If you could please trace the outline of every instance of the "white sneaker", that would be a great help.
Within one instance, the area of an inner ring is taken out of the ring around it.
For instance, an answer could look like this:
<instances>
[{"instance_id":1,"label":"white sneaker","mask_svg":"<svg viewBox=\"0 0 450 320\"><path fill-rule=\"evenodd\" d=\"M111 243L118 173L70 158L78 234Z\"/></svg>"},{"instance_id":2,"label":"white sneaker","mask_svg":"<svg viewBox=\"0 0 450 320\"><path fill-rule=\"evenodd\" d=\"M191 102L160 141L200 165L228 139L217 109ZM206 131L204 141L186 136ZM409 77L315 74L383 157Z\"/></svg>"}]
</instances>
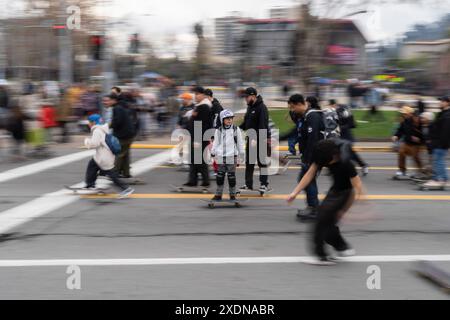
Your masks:
<instances>
[{"instance_id":1,"label":"white sneaker","mask_svg":"<svg viewBox=\"0 0 450 320\"><path fill-rule=\"evenodd\" d=\"M356 255L356 251L353 249L346 249L348 250L341 251L337 251L337 256L343 258L348 257L352 257Z\"/></svg>"},{"instance_id":2,"label":"white sneaker","mask_svg":"<svg viewBox=\"0 0 450 320\"><path fill-rule=\"evenodd\" d=\"M396 171L396 176L399 177L407 177L408 175L406 173L399 171L397 173Z\"/></svg>"},{"instance_id":3,"label":"white sneaker","mask_svg":"<svg viewBox=\"0 0 450 320\"><path fill-rule=\"evenodd\" d=\"M369 173L369 167L367 166L363 167L362 170L363 176L367 176Z\"/></svg>"},{"instance_id":4,"label":"white sneaker","mask_svg":"<svg viewBox=\"0 0 450 320\"><path fill-rule=\"evenodd\" d=\"M305 262L308 264L319 266L334 266L338 263L334 262L328 258L313 257L311 261Z\"/></svg>"},{"instance_id":5,"label":"white sneaker","mask_svg":"<svg viewBox=\"0 0 450 320\"><path fill-rule=\"evenodd\" d=\"M433 180L431 181L426 182L423 186L429 188L437 188L444 187L446 186L446 182L436 181Z\"/></svg>"},{"instance_id":6,"label":"white sneaker","mask_svg":"<svg viewBox=\"0 0 450 320\"><path fill-rule=\"evenodd\" d=\"M134 193L135 190L129 187L130 188L128 188L120 193L119 195L119 199L123 199L128 197L133 193Z\"/></svg>"}]
</instances>

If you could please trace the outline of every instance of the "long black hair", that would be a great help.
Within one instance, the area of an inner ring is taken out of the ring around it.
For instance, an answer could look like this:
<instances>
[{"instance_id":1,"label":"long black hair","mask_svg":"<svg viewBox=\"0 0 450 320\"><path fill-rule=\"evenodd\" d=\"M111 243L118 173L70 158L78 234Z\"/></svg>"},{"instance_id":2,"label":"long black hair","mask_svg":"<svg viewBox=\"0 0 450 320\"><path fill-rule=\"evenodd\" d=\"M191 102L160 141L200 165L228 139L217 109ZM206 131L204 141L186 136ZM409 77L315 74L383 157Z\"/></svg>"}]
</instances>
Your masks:
<instances>
[{"instance_id":1,"label":"long black hair","mask_svg":"<svg viewBox=\"0 0 450 320\"><path fill-rule=\"evenodd\" d=\"M313 109L317 110L321 110L321 108L319 104L319 102L317 98L313 96L308 96L306 100L310 105L310 108Z\"/></svg>"}]
</instances>

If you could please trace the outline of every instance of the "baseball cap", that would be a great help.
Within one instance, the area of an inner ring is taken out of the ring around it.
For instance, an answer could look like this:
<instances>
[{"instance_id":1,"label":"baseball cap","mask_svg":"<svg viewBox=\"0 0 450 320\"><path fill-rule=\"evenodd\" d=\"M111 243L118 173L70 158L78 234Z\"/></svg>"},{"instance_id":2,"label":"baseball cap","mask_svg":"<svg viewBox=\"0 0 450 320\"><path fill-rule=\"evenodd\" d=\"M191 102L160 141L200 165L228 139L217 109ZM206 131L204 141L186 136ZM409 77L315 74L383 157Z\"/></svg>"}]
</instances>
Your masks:
<instances>
[{"instance_id":1,"label":"baseball cap","mask_svg":"<svg viewBox=\"0 0 450 320\"><path fill-rule=\"evenodd\" d=\"M440 101L442 101L450 103L450 98L448 96L444 96L437 99Z\"/></svg>"},{"instance_id":2,"label":"baseball cap","mask_svg":"<svg viewBox=\"0 0 450 320\"><path fill-rule=\"evenodd\" d=\"M400 113L403 114L412 114L414 113L414 109L408 106L404 106L400 109Z\"/></svg>"},{"instance_id":3,"label":"baseball cap","mask_svg":"<svg viewBox=\"0 0 450 320\"><path fill-rule=\"evenodd\" d=\"M250 96L257 96L258 94L256 89L252 87L248 87L250 88L245 89L244 94L245 97Z\"/></svg>"},{"instance_id":4,"label":"baseball cap","mask_svg":"<svg viewBox=\"0 0 450 320\"><path fill-rule=\"evenodd\" d=\"M213 91L210 89L206 89L205 91L205 95L211 97L213 97Z\"/></svg>"},{"instance_id":5,"label":"baseball cap","mask_svg":"<svg viewBox=\"0 0 450 320\"><path fill-rule=\"evenodd\" d=\"M179 96L179 97L184 100L193 100L193 98L192 94L191 94L187 92L184 93Z\"/></svg>"},{"instance_id":6,"label":"baseball cap","mask_svg":"<svg viewBox=\"0 0 450 320\"><path fill-rule=\"evenodd\" d=\"M88 121L96 124L97 125L102 124L103 122L103 121L102 117L98 114L93 114L88 117Z\"/></svg>"},{"instance_id":7,"label":"baseball cap","mask_svg":"<svg viewBox=\"0 0 450 320\"><path fill-rule=\"evenodd\" d=\"M197 94L204 94L206 93L204 88L200 86L196 86L198 87L195 87L192 91Z\"/></svg>"}]
</instances>

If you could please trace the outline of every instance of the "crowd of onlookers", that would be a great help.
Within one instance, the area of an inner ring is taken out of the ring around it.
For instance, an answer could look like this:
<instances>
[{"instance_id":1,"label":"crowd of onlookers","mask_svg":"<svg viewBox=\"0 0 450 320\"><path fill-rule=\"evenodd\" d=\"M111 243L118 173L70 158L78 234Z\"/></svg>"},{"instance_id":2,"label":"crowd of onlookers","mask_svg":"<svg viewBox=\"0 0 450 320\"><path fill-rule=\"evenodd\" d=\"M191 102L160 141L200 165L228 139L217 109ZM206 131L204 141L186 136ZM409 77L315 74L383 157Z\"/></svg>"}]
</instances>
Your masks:
<instances>
[{"instance_id":1,"label":"crowd of onlookers","mask_svg":"<svg viewBox=\"0 0 450 320\"><path fill-rule=\"evenodd\" d=\"M6 141L12 142L12 153L15 160L24 159L26 155L48 156L48 147L52 142L65 143L70 142L71 134L88 131L87 117L92 114L100 114L108 121L111 116L111 111L105 107L105 95L100 85L75 84L68 87L57 86L50 87L46 84L35 85L27 82L20 90L0 83L0 129L2 133L2 148L6 145ZM143 91L138 85L123 86L120 95L123 103L129 108L134 110L136 115L137 139L142 139L151 134L158 134L162 132L170 132L176 126L176 120L179 110L179 103L175 87L170 85Z\"/></svg>"}]
</instances>

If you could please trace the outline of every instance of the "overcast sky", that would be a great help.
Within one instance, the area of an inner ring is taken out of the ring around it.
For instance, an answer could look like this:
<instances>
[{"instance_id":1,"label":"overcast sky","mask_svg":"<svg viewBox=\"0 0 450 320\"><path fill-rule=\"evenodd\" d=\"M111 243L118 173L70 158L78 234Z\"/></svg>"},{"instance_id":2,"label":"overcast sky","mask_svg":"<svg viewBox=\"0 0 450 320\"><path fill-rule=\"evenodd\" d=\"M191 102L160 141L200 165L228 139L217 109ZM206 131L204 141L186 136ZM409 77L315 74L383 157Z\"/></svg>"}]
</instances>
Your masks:
<instances>
[{"instance_id":1,"label":"overcast sky","mask_svg":"<svg viewBox=\"0 0 450 320\"><path fill-rule=\"evenodd\" d=\"M193 24L200 21L205 25L207 34L213 35L213 26L214 18L224 16L233 11L241 11L244 15L259 18L268 17L268 11L271 7L296 5L298 2L294 0L160 0L109 0L113 4L107 6L105 13L124 20L128 22L128 27L123 27L122 32L127 33L138 31L151 41L157 49L158 53L163 54L173 50L166 49L168 37L176 37L175 50L182 56L188 56L195 48L196 40L192 33ZM362 9L369 10L369 13L357 15L352 17L370 41L375 41L392 39L408 30L411 26L417 23L430 23L436 21L445 14L450 12L450 0L430 0L418 1L422 4L397 4L401 1L392 0L389 5L378 6L364 5L360 7L345 7L339 11L333 12L330 17L337 18Z\"/></svg>"}]
</instances>

